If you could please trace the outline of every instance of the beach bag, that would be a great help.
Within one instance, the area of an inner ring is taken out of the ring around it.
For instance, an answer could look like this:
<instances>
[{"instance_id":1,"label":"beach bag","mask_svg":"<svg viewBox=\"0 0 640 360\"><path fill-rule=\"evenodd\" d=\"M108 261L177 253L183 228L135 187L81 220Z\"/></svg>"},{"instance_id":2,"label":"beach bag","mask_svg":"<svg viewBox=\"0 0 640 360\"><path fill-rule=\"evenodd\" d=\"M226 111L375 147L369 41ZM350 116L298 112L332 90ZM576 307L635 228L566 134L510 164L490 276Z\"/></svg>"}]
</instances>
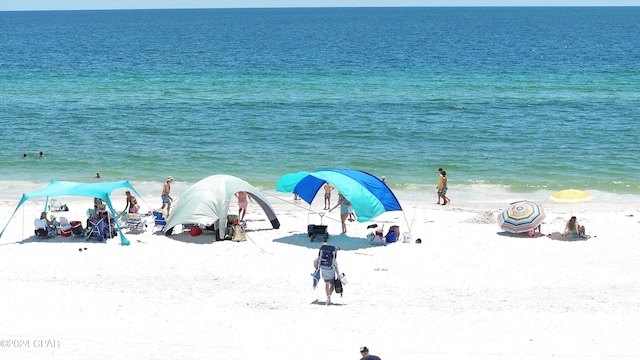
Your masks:
<instances>
[{"instance_id":1,"label":"beach bag","mask_svg":"<svg viewBox=\"0 0 640 360\"><path fill-rule=\"evenodd\" d=\"M397 241L397 233L393 231L391 231L387 233L386 238L386 242L389 243L393 243Z\"/></svg>"},{"instance_id":2,"label":"beach bag","mask_svg":"<svg viewBox=\"0 0 640 360\"><path fill-rule=\"evenodd\" d=\"M38 236L48 236L49 234L49 232L45 229L40 228L35 230L35 234Z\"/></svg>"},{"instance_id":3,"label":"beach bag","mask_svg":"<svg viewBox=\"0 0 640 360\"><path fill-rule=\"evenodd\" d=\"M202 234L202 229L198 226L192 226L190 229L190 235L193 236L198 236Z\"/></svg>"},{"instance_id":4,"label":"beach bag","mask_svg":"<svg viewBox=\"0 0 640 360\"><path fill-rule=\"evenodd\" d=\"M319 264L321 269L329 270L333 268L333 263L337 256L337 250L335 246L325 244L320 247L319 254L320 262Z\"/></svg>"},{"instance_id":5,"label":"beach bag","mask_svg":"<svg viewBox=\"0 0 640 360\"><path fill-rule=\"evenodd\" d=\"M246 235L243 227L239 225L234 225L233 228L233 235L231 240L234 241L245 241L246 239Z\"/></svg>"},{"instance_id":6,"label":"beach bag","mask_svg":"<svg viewBox=\"0 0 640 360\"><path fill-rule=\"evenodd\" d=\"M338 275L334 281L334 286L335 292L341 296L342 298L343 293L343 289L342 282L339 277Z\"/></svg>"},{"instance_id":7,"label":"beach bag","mask_svg":"<svg viewBox=\"0 0 640 360\"><path fill-rule=\"evenodd\" d=\"M386 243L386 239L383 237L378 235L374 235L371 241L371 245L385 245Z\"/></svg>"},{"instance_id":8,"label":"beach bag","mask_svg":"<svg viewBox=\"0 0 640 360\"><path fill-rule=\"evenodd\" d=\"M60 233L61 236L64 237L70 237L72 233L72 231L69 227L69 229L62 229Z\"/></svg>"}]
</instances>

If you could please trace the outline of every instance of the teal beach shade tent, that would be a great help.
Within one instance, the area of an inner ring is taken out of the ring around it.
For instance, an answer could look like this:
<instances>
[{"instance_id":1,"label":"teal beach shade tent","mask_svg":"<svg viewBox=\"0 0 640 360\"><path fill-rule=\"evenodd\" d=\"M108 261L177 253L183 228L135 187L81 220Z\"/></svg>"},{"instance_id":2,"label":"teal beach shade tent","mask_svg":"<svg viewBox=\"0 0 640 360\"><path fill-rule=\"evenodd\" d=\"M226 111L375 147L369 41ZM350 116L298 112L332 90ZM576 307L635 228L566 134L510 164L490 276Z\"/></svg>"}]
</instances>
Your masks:
<instances>
[{"instance_id":1,"label":"teal beach shade tent","mask_svg":"<svg viewBox=\"0 0 640 360\"><path fill-rule=\"evenodd\" d=\"M110 198L111 193L116 189L125 188L129 190L141 199L140 195L128 181L99 183L78 183L52 180L49 185L36 191L29 193L23 195L16 208L8 220L0 235L0 239L9 223L22 204L29 199L38 198L47 198L47 203L49 197L58 196L78 196L98 198L104 201L112 215L113 219L117 219L117 217ZM117 221L114 221L119 233L122 245L129 245L130 243L124 235Z\"/></svg>"},{"instance_id":2,"label":"teal beach shade tent","mask_svg":"<svg viewBox=\"0 0 640 360\"><path fill-rule=\"evenodd\" d=\"M320 188L327 182L336 188L351 203L359 222L366 222L387 211L403 211L396 197L388 186L377 177L364 171L341 169L322 169L312 172L299 172L286 174L279 179L276 185L276 191L294 193L310 205Z\"/></svg>"}]
</instances>

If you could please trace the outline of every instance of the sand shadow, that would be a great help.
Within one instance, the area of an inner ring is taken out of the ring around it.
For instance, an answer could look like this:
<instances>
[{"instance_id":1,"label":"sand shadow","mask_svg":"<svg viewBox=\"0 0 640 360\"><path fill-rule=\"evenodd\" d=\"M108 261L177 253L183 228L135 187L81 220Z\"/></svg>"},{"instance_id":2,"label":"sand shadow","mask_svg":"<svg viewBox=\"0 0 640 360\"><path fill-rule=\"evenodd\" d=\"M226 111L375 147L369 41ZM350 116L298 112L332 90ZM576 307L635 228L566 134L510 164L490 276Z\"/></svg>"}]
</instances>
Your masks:
<instances>
[{"instance_id":1,"label":"sand shadow","mask_svg":"<svg viewBox=\"0 0 640 360\"><path fill-rule=\"evenodd\" d=\"M327 243L335 246L343 250L355 250L374 247L379 247L377 246L372 246L366 238L351 237L345 234L340 234L342 235L329 236ZM286 244L300 246L312 249L319 249L324 242L318 238L312 242L310 236L306 233L300 233L291 235L281 238L274 239L273 242L285 243Z\"/></svg>"},{"instance_id":2,"label":"sand shadow","mask_svg":"<svg viewBox=\"0 0 640 360\"><path fill-rule=\"evenodd\" d=\"M512 233L504 231L500 232L497 232L497 236L498 235L506 237L517 238L527 239L532 238L538 238L546 236L543 234L539 234L536 232L534 236L529 236L527 232L519 233Z\"/></svg>"},{"instance_id":3,"label":"sand shadow","mask_svg":"<svg viewBox=\"0 0 640 360\"><path fill-rule=\"evenodd\" d=\"M327 305L326 301L321 301L317 299L312 302L311 301L311 305L315 305L330 306L344 306L347 304L336 303L332 301L333 302L329 305ZM333 297L332 295L332 299L333 301Z\"/></svg>"},{"instance_id":4,"label":"sand shadow","mask_svg":"<svg viewBox=\"0 0 640 360\"><path fill-rule=\"evenodd\" d=\"M580 236L576 235L572 235L564 236L559 232L554 232L549 234L548 233L547 237L553 240L570 242L577 241L585 241L591 238L591 236L589 235Z\"/></svg>"},{"instance_id":5,"label":"sand shadow","mask_svg":"<svg viewBox=\"0 0 640 360\"><path fill-rule=\"evenodd\" d=\"M182 232L177 234L167 235L168 238L182 242L186 243L197 244L212 244L216 242L216 238L215 233L207 231L202 233L201 235L193 236L188 232Z\"/></svg>"},{"instance_id":6,"label":"sand shadow","mask_svg":"<svg viewBox=\"0 0 640 360\"><path fill-rule=\"evenodd\" d=\"M217 240L215 232L210 230L203 230L202 234L196 236L192 236L188 230L177 233L174 232L170 235L166 235L168 238L175 240L187 243L198 244L211 244L216 242L227 241L234 241L229 239L223 239ZM250 234L265 231L270 231L274 229L268 228L260 228L258 229L245 229L245 233L248 241ZM158 231L153 234L160 235L164 235L166 234L162 231ZM238 242L243 242L241 241L235 241Z\"/></svg>"},{"instance_id":7,"label":"sand shadow","mask_svg":"<svg viewBox=\"0 0 640 360\"><path fill-rule=\"evenodd\" d=\"M98 241L92 238L88 238L85 236L73 236L67 237L59 236L49 237L39 236L33 235L33 236L26 238L21 241L17 242L18 244L37 243L75 243L79 244L94 243L98 244L102 243L106 243L106 241ZM107 241L117 239L116 236L112 238L106 238Z\"/></svg>"}]
</instances>

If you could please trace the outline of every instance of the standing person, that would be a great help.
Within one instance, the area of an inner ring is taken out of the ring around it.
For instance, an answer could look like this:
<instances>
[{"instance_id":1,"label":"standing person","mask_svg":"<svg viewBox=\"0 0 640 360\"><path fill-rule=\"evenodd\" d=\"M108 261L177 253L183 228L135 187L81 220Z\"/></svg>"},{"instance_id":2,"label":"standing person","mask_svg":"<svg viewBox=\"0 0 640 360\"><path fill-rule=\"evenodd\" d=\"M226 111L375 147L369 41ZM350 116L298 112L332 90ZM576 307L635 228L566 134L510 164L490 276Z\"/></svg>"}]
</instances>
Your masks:
<instances>
[{"instance_id":1,"label":"standing person","mask_svg":"<svg viewBox=\"0 0 640 360\"><path fill-rule=\"evenodd\" d=\"M360 348L360 352L362 356L363 357L359 360L381 360L381 358L375 355L370 355L369 353L369 349L365 346L364 346Z\"/></svg>"},{"instance_id":2,"label":"standing person","mask_svg":"<svg viewBox=\"0 0 640 360\"><path fill-rule=\"evenodd\" d=\"M241 221L243 220L247 210L248 205L248 201L252 201L250 195L243 191L239 191L234 195L238 198L239 214L238 213L240 222Z\"/></svg>"},{"instance_id":3,"label":"standing person","mask_svg":"<svg viewBox=\"0 0 640 360\"><path fill-rule=\"evenodd\" d=\"M324 210L328 210L330 209L331 193L334 188L333 186L326 182L325 181L324 188L325 193L324 196L324 206L325 204Z\"/></svg>"},{"instance_id":4,"label":"standing person","mask_svg":"<svg viewBox=\"0 0 640 360\"><path fill-rule=\"evenodd\" d=\"M163 186L163 188L161 196L162 201L162 205L161 209L165 209L166 206L167 210L166 217L167 219L169 216L170 211L171 203L174 199L170 196L171 186L170 184L172 183L174 179L170 176L169 176Z\"/></svg>"},{"instance_id":5,"label":"standing person","mask_svg":"<svg viewBox=\"0 0 640 360\"><path fill-rule=\"evenodd\" d=\"M443 170L441 173L441 185L442 185L439 189L439 195L443 200L444 201L442 205L446 205L448 204L450 200L449 199L446 195L448 188L447 184L448 180L446 176L446 171Z\"/></svg>"},{"instance_id":6,"label":"standing person","mask_svg":"<svg viewBox=\"0 0 640 360\"><path fill-rule=\"evenodd\" d=\"M381 179L382 182L386 184L386 176L382 176Z\"/></svg>"},{"instance_id":7,"label":"standing person","mask_svg":"<svg viewBox=\"0 0 640 360\"><path fill-rule=\"evenodd\" d=\"M342 233L340 234L346 234L347 230L346 225L346 221L349 216L349 208L351 204L350 203L340 192L338 195L338 204L329 210L329 212L330 212L340 205L340 213L342 228Z\"/></svg>"},{"instance_id":8,"label":"standing person","mask_svg":"<svg viewBox=\"0 0 640 360\"><path fill-rule=\"evenodd\" d=\"M443 170L444 169L440 168L438 170L439 175L439 179L437 187L436 186L437 192L438 200L437 204L440 204L440 199L442 198L440 189L443 187L443 176L442 174Z\"/></svg>"},{"instance_id":9,"label":"standing person","mask_svg":"<svg viewBox=\"0 0 640 360\"><path fill-rule=\"evenodd\" d=\"M139 207L136 197L131 194L130 190L126 190L125 195L126 193L126 204L125 208L122 212L134 213L138 213Z\"/></svg>"},{"instance_id":10,"label":"standing person","mask_svg":"<svg viewBox=\"0 0 640 360\"><path fill-rule=\"evenodd\" d=\"M335 279L340 276L338 265L336 260L337 254L337 247L330 245L325 242L320 248L318 255L314 261L314 265L315 271L321 271L321 276L325 283L325 290L327 297L326 305L331 305L331 296L335 288Z\"/></svg>"}]
</instances>

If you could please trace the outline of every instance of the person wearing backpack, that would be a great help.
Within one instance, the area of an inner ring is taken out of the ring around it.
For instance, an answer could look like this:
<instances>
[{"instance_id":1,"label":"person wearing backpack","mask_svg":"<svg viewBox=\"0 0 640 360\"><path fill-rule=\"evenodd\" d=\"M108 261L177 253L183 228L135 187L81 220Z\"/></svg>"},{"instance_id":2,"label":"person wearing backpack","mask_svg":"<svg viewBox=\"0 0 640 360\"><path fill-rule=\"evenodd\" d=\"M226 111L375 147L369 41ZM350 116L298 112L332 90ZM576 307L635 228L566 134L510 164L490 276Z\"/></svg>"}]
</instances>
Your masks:
<instances>
[{"instance_id":1,"label":"person wearing backpack","mask_svg":"<svg viewBox=\"0 0 640 360\"><path fill-rule=\"evenodd\" d=\"M320 248L318 255L314 261L315 271L321 271L321 276L325 283L325 289L327 297L326 305L331 305L331 296L335 288L335 280L340 274L336 258L337 256L337 249L335 246L324 243Z\"/></svg>"},{"instance_id":2,"label":"person wearing backpack","mask_svg":"<svg viewBox=\"0 0 640 360\"><path fill-rule=\"evenodd\" d=\"M373 355L369 354L369 350L368 347L364 346L360 348L360 352L362 356L363 357L359 360L381 360L381 358L375 355Z\"/></svg>"}]
</instances>

